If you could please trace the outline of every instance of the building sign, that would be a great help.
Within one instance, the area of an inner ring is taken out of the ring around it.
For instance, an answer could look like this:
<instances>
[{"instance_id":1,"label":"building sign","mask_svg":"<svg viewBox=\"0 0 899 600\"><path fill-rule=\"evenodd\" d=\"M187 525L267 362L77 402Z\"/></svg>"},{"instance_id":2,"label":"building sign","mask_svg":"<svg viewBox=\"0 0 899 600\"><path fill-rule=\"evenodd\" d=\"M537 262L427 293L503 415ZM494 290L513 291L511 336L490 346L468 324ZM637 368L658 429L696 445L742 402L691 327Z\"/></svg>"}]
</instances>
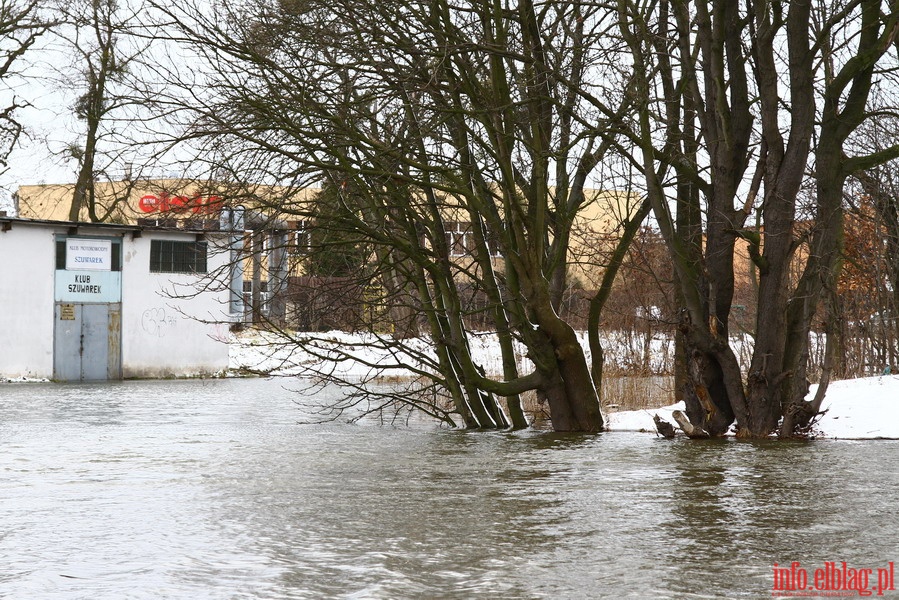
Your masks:
<instances>
[{"instance_id":1,"label":"building sign","mask_svg":"<svg viewBox=\"0 0 899 600\"><path fill-rule=\"evenodd\" d=\"M214 195L210 196L173 196L163 193L159 195L150 194L144 195L138 202L138 209L144 213L165 213L207 215L216 215L221 211L223 204L222 198Z\"/></svg>"},{"instance_id":2,"label":"building sign","mask_svg":"<svg viewBox=\"0 0 899 600\"><path fill-rule=\"evenodd\" d=\"M60 320L75 320L75 304L60 304Z\"/></svg>"},{"instance_id":3,"label":"building sign","mask_svg":"<svg viewBox=\"0 0 899 600\"><path fill-rule=\"evenodd\" d=\"M121 271L83 271L57 270L55 280L55 300L59 302L82 303L105 303L121 301Z\"/></svg>"},{"instance_id":4,"label":"building sign","mask_svg":"<svg viewBox=\"0 0 899 600\"><path fill-rule=\"evenodd\" d=\"M110 271L112 266L112 241L99 239L67 238L66 243L66 271L78 270L85 271Z\"/></svg>"}]
</instances>

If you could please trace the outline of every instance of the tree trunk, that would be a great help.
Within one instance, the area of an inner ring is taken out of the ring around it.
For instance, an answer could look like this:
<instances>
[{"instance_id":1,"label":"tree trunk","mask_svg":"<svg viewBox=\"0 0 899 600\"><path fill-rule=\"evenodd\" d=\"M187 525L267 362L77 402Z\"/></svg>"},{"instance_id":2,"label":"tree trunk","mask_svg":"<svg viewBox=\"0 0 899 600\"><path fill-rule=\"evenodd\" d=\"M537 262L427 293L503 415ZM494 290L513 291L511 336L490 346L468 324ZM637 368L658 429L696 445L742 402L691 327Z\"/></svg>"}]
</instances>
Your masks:
<instances>
[{"instance_id":1,"label":"tree trunk","mask_svg":"<svg viewBox=\"0 0 899 600\"><path fill-rule=\"evenodd\" d=\"M547 296L544 310L539 311L541 315L538 333L545 335L545 342L541 351L542 360L535 360L543 374L545 383L542 388L550 407L553 429L559 431L599 432L603 429L604 423L599 404L599 399L584 352L572 327L556 315L549 304Z\"/></svg>"},{"instance_id":2,"label":"tree trunk","mask_svg":"<svg viewBox=\"0 0 899 600\"><path fill-rule=\"evenodd\" d=\"M716 355L702 348L694 336L695 332L691 330L692 325L688 321L680 325L683 342L683 360L680 392L685 403L687 416L694 425L712 436L720 436L726 434L734 420L735 416L726 380L727 375L733 377L733 373L725 371Z\"/></svg>"}]
</instances>

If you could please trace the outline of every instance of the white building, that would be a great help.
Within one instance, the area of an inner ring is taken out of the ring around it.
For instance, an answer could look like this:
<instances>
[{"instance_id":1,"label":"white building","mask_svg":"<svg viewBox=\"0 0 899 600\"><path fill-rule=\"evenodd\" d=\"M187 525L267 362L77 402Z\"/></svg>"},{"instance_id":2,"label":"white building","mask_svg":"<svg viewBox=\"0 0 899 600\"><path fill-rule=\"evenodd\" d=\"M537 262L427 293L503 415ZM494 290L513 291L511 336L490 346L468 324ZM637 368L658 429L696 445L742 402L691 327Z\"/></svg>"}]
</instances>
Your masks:
<instances>
[{"instance_id":1,"label":"white building","mask_svg":"<svg viewBox=\"0 0 899 600\"><path fill-rule=\"evenodd\" d=\"M228 367L228 329L233 313L241 313L239 282L236 296L230 289L232 279L242 274L232 272L228 235L216 232L180 231L125 225L74 223L0 217L0 309L5 320L0 335L0 378L46 378L61 381L94 381L111 379L192 376L216 373Z\"/></svg>"}]
</instances>

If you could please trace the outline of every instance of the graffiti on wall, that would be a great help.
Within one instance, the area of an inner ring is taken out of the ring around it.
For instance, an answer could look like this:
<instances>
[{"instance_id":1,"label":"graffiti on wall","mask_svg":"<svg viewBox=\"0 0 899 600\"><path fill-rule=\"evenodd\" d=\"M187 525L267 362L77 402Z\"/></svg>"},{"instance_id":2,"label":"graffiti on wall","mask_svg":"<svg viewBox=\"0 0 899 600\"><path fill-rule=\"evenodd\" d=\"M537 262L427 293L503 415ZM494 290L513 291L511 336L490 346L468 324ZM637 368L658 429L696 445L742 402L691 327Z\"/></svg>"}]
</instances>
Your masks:
<instances>
[{"instance_id":1,"label":"graffiti on wall","mask_svg":"<svg viewBox=\"0 0 899 600\"><path fill-rule=\"evenodd\" d=\"M165 308L158 307L145 310L142 315L141 320L141 327L149 335L160 338L165 337L167 330L177 325L177 318L166 314Z\"/></svg>"}]
</instances>

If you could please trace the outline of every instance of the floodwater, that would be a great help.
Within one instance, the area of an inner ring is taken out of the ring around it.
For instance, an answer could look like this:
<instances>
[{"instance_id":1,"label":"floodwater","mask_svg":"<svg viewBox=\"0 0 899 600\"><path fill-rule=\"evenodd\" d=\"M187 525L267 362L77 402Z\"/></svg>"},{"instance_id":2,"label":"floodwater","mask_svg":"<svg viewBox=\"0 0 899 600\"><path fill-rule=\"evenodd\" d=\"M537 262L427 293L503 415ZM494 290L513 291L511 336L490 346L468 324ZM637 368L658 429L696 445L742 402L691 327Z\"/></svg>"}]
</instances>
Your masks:
<instances>
[{"instance_id":1,"label":"floodwater","mask_svg":"<svg viewBox=\"0 0 899 600\"><path fill-rule=\"evenodd\" d=\"M311 400L284 389L285 381L215 380L78 385L26 384L0 385L0 598L217 598L771 598L775 563L807 569L809 586L828 560L857 569L872 568L870 587L876 586L878 570L899 559L899 443L893 441L788 443L763 443L666 441L647 434L609 433L593 436L566 436L546 432L482 433L451 431L420 423L401 428L362 424L301 425L304 404Z\"/></svg>"}]
</instances>

